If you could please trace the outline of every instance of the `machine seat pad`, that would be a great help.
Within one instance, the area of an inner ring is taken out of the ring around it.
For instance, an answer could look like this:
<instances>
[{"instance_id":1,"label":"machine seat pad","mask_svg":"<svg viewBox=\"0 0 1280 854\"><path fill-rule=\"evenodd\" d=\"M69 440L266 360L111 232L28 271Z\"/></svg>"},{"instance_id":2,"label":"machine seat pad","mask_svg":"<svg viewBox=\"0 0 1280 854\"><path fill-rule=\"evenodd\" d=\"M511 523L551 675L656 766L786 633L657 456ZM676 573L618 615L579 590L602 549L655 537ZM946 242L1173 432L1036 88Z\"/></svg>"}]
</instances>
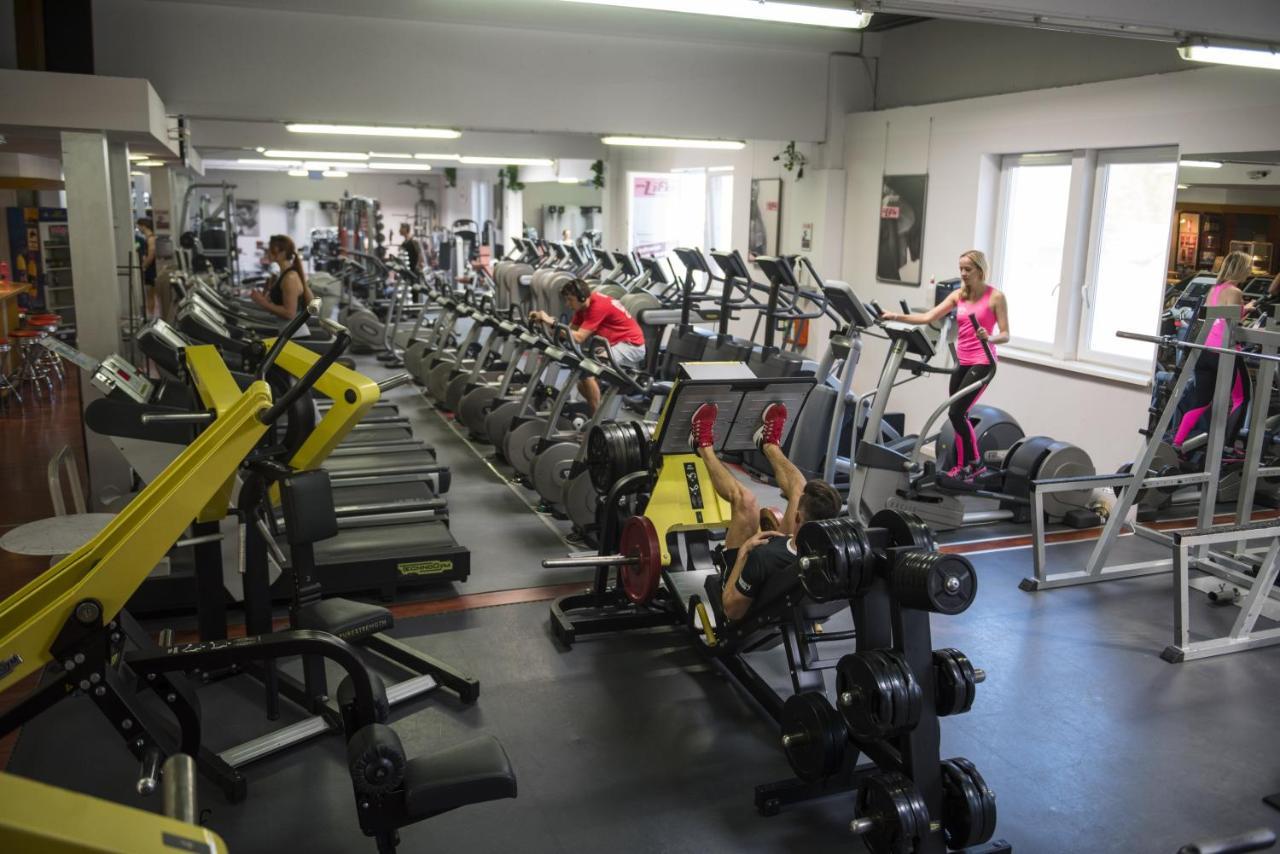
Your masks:
<instances>
[{"instance_id":1,"label":"machine seat pad","mask_svg":"<svg viewBox=\"0 0 1280 854\"><path fill-rule=\"evenodd\" d=\"M349 642L357 642L375 633L393 628L394 620L392 613L386 607L339 598L329 598L303 606L298 613L298 628L309 629L327 632Z\"/></svg>"},{"instance_id":2,"label":"machine seat pad","mask_svg":"<svg viewBox=\"0 0 1280 854\"><path fill-rule=\"evenodd\" d=\"M404 780L406 813L415 820L440 814L465 805L506 798L515 798L517 793L516 776L505 750L500 742L492 736L482 736L458 745L407 762Z\"/></svg>"}]
</instances>

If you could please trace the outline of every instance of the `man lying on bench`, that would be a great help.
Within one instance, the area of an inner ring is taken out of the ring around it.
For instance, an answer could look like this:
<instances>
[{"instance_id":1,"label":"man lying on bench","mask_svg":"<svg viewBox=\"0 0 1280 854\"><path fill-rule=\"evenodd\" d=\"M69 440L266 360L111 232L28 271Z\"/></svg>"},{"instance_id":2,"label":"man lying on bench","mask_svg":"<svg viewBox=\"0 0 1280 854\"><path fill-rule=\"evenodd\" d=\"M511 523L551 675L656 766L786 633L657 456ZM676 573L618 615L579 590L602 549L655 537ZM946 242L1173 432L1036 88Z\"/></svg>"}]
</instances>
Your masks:
<instances>
[{"instance_id":1,"label":"man lying on bench","mask_svg":"<svg viewBox=\"0 0 1280 854\"><path fill-rule=\"evenodd\" d=\"M786 406L776 403L766 406L754 438L757 446L769 461L787 505L780 521L772 509L761 510L752 491L732 475L716 454L714 432L718 409L715 404L705 403L696 410L691 421L690 445L704 461L717 494L732 505L732 516L725 534L722 554L726 572L721 601L723 614L732 621L746 616L754 599L771 574L791 567L798 560L793 535L804 522L833 518L841 513L843 499L834 487L820 479L808 480L786 457L779 445L787 416Z\"/></svg>"}]
</instances>

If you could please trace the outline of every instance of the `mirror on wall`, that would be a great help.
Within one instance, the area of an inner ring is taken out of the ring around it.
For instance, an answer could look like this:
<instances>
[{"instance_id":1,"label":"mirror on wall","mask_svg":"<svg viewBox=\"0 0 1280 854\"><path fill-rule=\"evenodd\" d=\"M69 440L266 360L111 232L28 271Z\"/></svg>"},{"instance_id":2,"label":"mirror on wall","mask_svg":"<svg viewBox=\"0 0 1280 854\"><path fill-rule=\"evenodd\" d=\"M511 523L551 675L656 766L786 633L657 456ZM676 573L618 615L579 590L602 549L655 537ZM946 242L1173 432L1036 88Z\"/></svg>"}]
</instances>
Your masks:
<instances>
[{"instance_id":1,"label":"mirror on wall","mask_svg":"<svg viewBox=\"0 0 1280 854\"><path fill-rule=\"evenodd\" d=\"M1181 153L1168 257L1169 262L1160 333L1193 340L1198 331L1197 315L1221 277L1224 264L1233 251L1245 252L1249 259L1249 269L1238 277L1247 304L1263 301L1280 289L1280 261L1276 251L1280 244L1280 151ZM1158 353L1153 388L1153 421L1164 404L1183 361L1176 347L1162 347ZM1174 435L1187 411L1193 410L1194 389L1185 396L1168 439L1188 440L1186 432ZM1191 436L1207 429L1207 413Z\"/></svg>"}]
</instances>

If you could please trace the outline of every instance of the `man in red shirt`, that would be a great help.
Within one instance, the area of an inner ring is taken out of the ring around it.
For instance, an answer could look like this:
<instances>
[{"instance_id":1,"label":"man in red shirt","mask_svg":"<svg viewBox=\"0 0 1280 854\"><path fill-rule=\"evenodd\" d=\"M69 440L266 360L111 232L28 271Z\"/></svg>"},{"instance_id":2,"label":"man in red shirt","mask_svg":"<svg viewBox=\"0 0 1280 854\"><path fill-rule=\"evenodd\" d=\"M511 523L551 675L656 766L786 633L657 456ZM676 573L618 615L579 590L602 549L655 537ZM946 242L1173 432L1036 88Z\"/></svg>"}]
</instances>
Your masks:
<instances>
[{"instance_id":1,"label":"man in red shirt","mask_svg":"<svg viewBox=\"0 0 1280 854\"><path fill-rule=\"evenodd\" d=\"M562 286L561 295L572 315L570 323L572 336L579 345L596 335L607 341L615 362L623 368L639 368L644 362L646 354L644 336L640 326L621 303L604 294L594 294L588 284L580 279L575 279ZM599 404L601 393L594 377L585 377L579 382L578 389L594 413ZM530 313L531 318L550 325L557 321L542 310Z\"/></svg>"}]
</instances>

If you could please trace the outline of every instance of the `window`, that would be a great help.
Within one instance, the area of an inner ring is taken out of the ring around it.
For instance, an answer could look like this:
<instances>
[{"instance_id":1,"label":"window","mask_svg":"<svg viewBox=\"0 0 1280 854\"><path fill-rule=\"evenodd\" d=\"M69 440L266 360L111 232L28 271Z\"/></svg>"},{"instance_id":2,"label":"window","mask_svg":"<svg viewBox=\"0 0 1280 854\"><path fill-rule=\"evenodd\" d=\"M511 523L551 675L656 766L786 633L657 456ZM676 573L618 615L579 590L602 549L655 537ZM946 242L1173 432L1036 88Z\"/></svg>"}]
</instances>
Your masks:
<instances>
[{"instance_id":1,"label":"window","mask_svg":"<svg viewBox=\"0 0 1280 854\"><path fill-rule=\"evenodd\" d=\"M1083 290L1085 313L1081 327L1078 351L1084 360L1149 371L1155 345L1118 338L1116 332L1122 330L1150 332L1159 311L1166 278L1168 238L1176 185L1176 159L1155 159L1148 153L1113 152L1100 155L1097 168L1090 258Z\"/></svg>"},{"instance_id":2,"label":"window","mask_svg":"<svg viewBox=\"0 0 1280 854\"><path fill-rule=\"evenodd\" d=\"M679 246L726 247L731 245L731 230L733 175L731 170L702 168L668 172L628 172L630 248L644 255L661 255Z\"/></svg>"},{"instance_id":3,"label":"window","mask_svg":"<svg viewBox=\"0 0 1280 854\"><path fill-rule=\"evenodd\" d=\"M1176 151L1172 147L1008 156L1003 159L992 279L1007 293L1010 305L1011 355L1034 359L1035 354L1097 372L1144 376L1149 372L1153 347L1116 337L1117 330L1151 331L1164 287L1168 239L1176 182Z\"/></svg>"},{"instance_id":4,"label":"window","mask_svg":"<svg viewBox=\"0 0 1280 854\"><path fill-rule=\"evenodd\" d=\"M1011 322L1017 337L1010 343L1035 350L1050 352L1056 339L1059 297L1072 169L1070 154L1042 156L1013 156L1005 158L1003 173L1003 204L996 254L999 277L994 279L1006 293L1011 305L1017 306L1017 324Z\"/></svg>"}]
</instances>

